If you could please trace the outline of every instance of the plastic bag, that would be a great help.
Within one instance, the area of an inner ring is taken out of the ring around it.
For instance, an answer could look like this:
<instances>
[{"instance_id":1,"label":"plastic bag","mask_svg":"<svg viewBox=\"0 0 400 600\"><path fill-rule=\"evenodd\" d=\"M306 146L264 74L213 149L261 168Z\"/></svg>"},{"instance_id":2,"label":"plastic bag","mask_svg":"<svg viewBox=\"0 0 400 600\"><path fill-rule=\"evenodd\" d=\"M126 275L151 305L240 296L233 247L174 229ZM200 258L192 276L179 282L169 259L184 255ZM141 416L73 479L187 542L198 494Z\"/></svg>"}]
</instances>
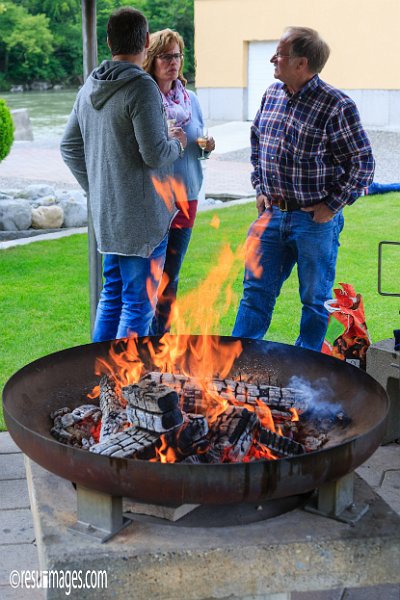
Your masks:
<instances>
[{"instance_id":1,"label":"plastic bag","mask_svg":"<svg viewBox=\"0 0 400 600\"><path fill-rule=\"evenodd\" d=\"M325 338L321 352L346 361L365 370L366 368L366 352L371 343L365 319L363 300L361 295L356 293L353 287L349 284L343 283L338 283L343 289L334 289L335 299L329 300L324 304L330 314L327 332Z\"/></svg>"}]
</instances>

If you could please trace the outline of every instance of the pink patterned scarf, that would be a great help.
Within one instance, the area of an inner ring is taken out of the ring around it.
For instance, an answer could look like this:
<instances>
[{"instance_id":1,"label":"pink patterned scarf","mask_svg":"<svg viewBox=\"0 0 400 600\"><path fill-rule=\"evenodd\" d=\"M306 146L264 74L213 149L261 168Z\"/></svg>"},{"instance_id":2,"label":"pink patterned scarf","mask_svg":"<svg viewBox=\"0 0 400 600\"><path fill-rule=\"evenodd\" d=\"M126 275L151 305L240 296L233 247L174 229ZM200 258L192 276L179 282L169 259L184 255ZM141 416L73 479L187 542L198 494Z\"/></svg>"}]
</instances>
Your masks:
<instances>
[{"instance_id":1,"label":"pink patterned scarf","mask_svg":"<svg viewBox=\"0 0 400 600\"><path fill-rule=\"evenodd\" d=\"M191 103L189 95L182 83L178 78L174 83L173 87L167 95L162 94L163 98L163 103L166 110L168 120L175 120L175 124L180 127L187 124L191 119L192 114Z\"/></svg>"}]
</instances>

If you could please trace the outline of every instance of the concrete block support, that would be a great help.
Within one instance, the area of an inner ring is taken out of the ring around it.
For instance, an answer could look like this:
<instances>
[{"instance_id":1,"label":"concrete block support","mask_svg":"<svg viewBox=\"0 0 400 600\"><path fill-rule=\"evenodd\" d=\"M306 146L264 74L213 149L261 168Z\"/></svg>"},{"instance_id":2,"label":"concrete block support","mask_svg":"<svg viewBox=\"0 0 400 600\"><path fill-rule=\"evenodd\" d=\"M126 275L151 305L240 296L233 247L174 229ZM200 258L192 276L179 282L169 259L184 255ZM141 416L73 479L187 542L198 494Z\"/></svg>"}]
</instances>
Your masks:
<instances>
[{"instance_id":1,"label":"concrete block support","mask_svg":"<svg viewBox=\"0 0 400 600\"><path fill-rule=\"evenodd\" d=\"M394 339L390 338L371 345L367 351L366 362L366 371L370 375L384 387L390 400L390 406L385 435L382 443L385 444L400 439L400 352L394 351Z\"/></svg>"},{"instance_id":2,"label":"concrete block support","mask_svg":"<svg viewBox=\"0 0 400 600\"><path fill-rule=\"evenodd\" d=\"M95 590L96 600L110 599L123 600L129 597L141 598L185 600L289 600L295 592L310 592L318 590L333 590L343 587L361 587L400 583L400 518L357 477L355 483L355 497L369 504L368 513L353 526L308 513L298 508L277 517L241 526L207 527L207 515L202 517L197 526L162 524L150 517L138 519L105 544L89 537L76 534L70 528L76 517L76 493L71 484L51 474L29 461L28 475L41 568L48 570L106 570L108 587ZM91 600L94 590L72 590L70 599ZM47 589L47 600L60 600L66 596L63 589Z\"/></svg>"}]
</instances>

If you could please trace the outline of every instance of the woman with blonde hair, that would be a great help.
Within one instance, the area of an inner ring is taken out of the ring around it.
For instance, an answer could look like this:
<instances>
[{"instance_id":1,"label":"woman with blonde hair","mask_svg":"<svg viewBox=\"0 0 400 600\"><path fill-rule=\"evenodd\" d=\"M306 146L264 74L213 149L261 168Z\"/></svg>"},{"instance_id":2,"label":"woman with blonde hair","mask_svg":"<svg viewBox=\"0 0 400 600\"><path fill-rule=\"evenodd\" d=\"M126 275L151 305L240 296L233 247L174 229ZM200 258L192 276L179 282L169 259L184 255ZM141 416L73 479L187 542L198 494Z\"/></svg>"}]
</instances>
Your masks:
<instances>
[{"instance_id":1,"label":"woman with blonde hair","mask_svg":"<svg viewBox=\"0 0 400 600\"><path fill-rule=\"evenodd\" d=\"M154 335L161 335L170 329L171 309L176 299L180 269L188 247L197 210L198 196L203 181L202 153L197 142L200 133L204 128L203 116L196 93L186 89L186 80L183 75L184 53L184 42L179 33L170 29L165 29L154 33L150 37L150 44L143 67L156 81L160 89L169 126L172 131L176 127L182 127L187 137L187 144L184 154L174 162L174 177L183 183L186 189L188 204L184 211L178 206L179 211L171 225L163 276L156 309L150 332ZM203 150L208 154L215 148L214 138L208 137Z\"/></svg>"}]
</instances>

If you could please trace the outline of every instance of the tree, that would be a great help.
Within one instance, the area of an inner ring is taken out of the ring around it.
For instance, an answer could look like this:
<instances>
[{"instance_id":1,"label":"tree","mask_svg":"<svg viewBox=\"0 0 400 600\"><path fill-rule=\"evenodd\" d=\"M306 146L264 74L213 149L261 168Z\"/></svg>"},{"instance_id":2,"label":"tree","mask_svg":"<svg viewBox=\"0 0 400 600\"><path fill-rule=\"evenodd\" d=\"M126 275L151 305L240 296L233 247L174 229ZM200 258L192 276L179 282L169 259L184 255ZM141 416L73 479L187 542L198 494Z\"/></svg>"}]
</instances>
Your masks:
<instances>
[{"instance_id":1,"label":"tree","mask_svg":"<svg viewBox=\"0 0 400 600\"><path fill-rule=\"evenodd\" d=\"M17 5L8 0L0 3L0 64L5 78L10 74L14 82L25 82L46 77L46 70L53 48L53 36L49 28L49 19L44 15L30 15L23 6Z\"/></svg>"},{"instance_id":2,"label":"tree","mask_svg":"<svg viewBox=\"0 0 400 600\"><path fill-rule=\"evenodd\" d=\"M81 0L0 0L0 86L5 87L5 82L28 83L36 79L60 81L82 78L82 45ZM109 16L114 10L122 6L133 5L144 13L149 20L150 32L168 27L178 31L186 42L184 70L185 76L190 80L194 80L194 0L117 0L97 0L98 62L111 57L106 42L106 27Z\"/></svg>"},{"instance_id":3,"label":"tree","mask_svg":"<svg viewBox=\"0 0 400 600\"><path fill-rule=\"evenodd\" d=\"M4 100L0 98L0 162L7 156L11 148L13 142L14 136L13 134L14 130L14 126L9 108Z\"/></svg>"},{"instance_id":4,"label":"tree","mask_svg":"<svg viewBox=\"0 0 400 600\"><path fill-rule=\"evenodd\" d=\"M106 42L106 37L105 33L108 19L110 15L114 10L123 6L134 6L145 14L149 22L150 33L162 29L169 28L178 31L184 39L185 45L185 62L184 66L185 76L190 80L194 80L195 69L194 62L194 0L137 0L133 3L128 1L114 0L98 0L97 9L98 51L99 57L99 61L109 58L110 54Z\"/></svg>"},{"instance_id":5,"label":"tree","mask_svg":"<svg viewBox=\"0 0 400 600\"><path fill-rule=\"evenodd\" d=\"M30 13L34 15L45 14L49 20L49 28L53 35L53 51L47 64L47 79L57 80L61 80L72 77L74 78L82 76L82 22L81 0L13 0L19 2Z\"/></svg>"}]
</instances>

